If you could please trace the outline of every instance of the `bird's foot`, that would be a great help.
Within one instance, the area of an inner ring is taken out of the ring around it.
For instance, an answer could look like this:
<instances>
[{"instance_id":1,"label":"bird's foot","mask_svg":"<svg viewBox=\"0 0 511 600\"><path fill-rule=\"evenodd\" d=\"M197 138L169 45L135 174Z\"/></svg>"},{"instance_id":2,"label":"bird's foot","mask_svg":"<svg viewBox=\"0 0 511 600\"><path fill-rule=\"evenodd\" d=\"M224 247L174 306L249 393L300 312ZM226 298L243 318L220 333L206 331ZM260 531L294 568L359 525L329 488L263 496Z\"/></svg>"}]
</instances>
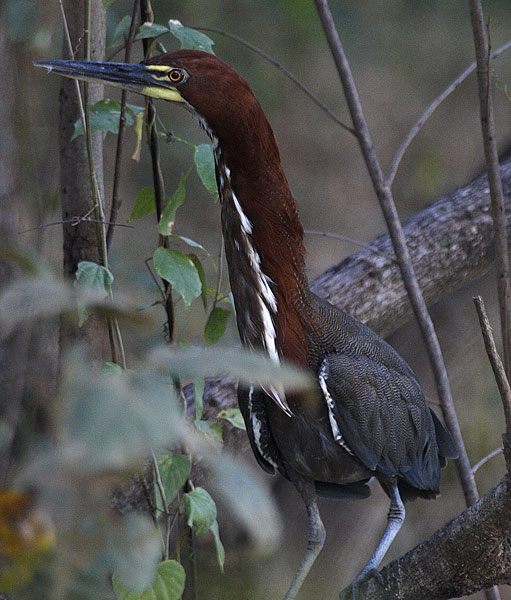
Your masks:
<instances>
[{"instance_id":1,"label":"bird's foot","mask_svg":"<svg viewBox=\"0 0 511 600\"><path fill-rule=\"evenodd\" d=\"M355 578L350 585L340 592L339 600L359 600L359 595L360 587L372 578L376 579L379 584L383 586L383 577L376 568L370 568L368 569L363 569Z\"/></svg>"}]
</instances>

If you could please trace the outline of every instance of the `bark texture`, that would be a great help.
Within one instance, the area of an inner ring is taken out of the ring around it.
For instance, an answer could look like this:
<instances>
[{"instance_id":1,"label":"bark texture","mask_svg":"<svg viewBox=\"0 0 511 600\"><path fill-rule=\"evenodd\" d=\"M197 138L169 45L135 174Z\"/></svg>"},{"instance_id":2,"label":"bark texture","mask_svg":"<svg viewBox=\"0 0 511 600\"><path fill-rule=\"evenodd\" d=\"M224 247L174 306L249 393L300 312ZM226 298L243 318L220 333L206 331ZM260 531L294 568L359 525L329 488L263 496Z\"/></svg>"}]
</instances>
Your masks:
<instances>
[{"instance_id":1,"label":"bark texture","mask_svg":"<svg viewBox=\"0 0 511 600\"><path fill-rule=\"evenodd\" d=\"M85 216L93 207L86 142L85 137L81 136L71 141L76 120L80 118L79 105L74 80L62 78L60 96L59 142L60 152L60 182L62 209L62 220L67 221L74 218ZM96 229L93 223L82 222L75 226L70 223L65 223L63 229L64 275L72 280L79 261L99 262ZM80 329L67 321L62 320L60 333L61 350L78 339L82 340L91 350L91 355L101 361L105 342L105 323L103 318L93 314ZM76 58L85 58L84 50L85 8L88 3L84 0L63 0L72 43ZM91 0L91 11L93 16L91 30L91 60L104 61L105 45L106 17L100 0ZM103 197L102 135L98 132L92 135L92 153L101 196ZM103 97L103 85L89 84L89 105L92 105ZM64 57L69 58L65 50Z\"/></svg>"},{"instance_id":2,"label":"bark texture","mask_svg":"<svg viewBox=\"0 0 511 600\"><path fill-rule=\"evenodd\" d=\"M407 220L403 226L416 274L425 299L428 305L434 304L440 297L485 274L494 262L493 233L487 175L481 175L470 183L448 194ZM411 318L411 308L401 281L398 267L393 261L392 245L388 235L382 235L374 240L367 248L350 256L324 273L312 282L312 288L316 293L365 323L385 338ZM506 215L508 226L511 218L511 160L507 159L500 165L506 204ZM387 260L374 251L385 254Z\"/></svg>"}]
</instances>

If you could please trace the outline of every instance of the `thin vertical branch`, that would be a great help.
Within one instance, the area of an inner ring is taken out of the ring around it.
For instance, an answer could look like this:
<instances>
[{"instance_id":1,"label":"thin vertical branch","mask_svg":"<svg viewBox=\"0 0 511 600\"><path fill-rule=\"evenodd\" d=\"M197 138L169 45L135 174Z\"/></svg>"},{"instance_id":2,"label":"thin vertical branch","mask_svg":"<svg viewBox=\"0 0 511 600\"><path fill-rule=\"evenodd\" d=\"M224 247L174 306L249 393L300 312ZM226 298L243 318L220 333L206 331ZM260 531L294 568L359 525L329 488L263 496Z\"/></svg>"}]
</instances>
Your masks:
<instances>
[{"instance_id":1,"label":"thin vertical branch","mask_svg":"<svg viewBox=\"0 0 511 600\"><path fill-rule=\"evenodd\" d=\"M152 161L153 177L155 195L156 215L159 223L165 200L165 192L164 181L161 169L159 149L156 125L156 111L154 107L152 99L146 97L146 125L147 137ZM163 284L165 289L165 307L167 318L168 334L169 342L172 342L175 336L175 323L174 306L172 301L171 286L167 281L163 280ZM141 0L140 6L142 19L144 23L153 23L153 13L150 0ZM152 40L146 37L143 41L144 52L145 58L149 58ZM168 239L160 235L160 244L165 247L168 243Z\"/></svg>"},{"instance_id":2,"label":"thin vertical branch","mask_svg":"<svg viewBox=\"0 0 511 600\"><path fill-rule=\"evenodd\" d=\"M509 256L509 250L507 241L503 192L499 169L498 155L492 97L489 73L490 50L485 28L482 7L480 0L469 0L470 11L476 57L481 122L484 150L487 168L494 231L496 255L497 281L505 371L508 379L511 375L511 294Z\"/></svg>"},{"instance_id":3,"label":"thin vertical branch","mask_svg":"<svg viewBox=\"0 0 511 600\"><path fill-rule=\"evenodd\" d=\"M481 0L469 0L469 4L476 57L481 124L490 195L490 201L494 231L497 275L497 286L504 360L505 377L508 382L511 375L511 285L509 260L503 192L499 166L495 124L493 110L493 100L491 90L489 71L490 59L490 47L485 28ZM504 409L506 413L507 431L504 437L504 451L508 468L510 464L509 448L510 437L508 406L503 395ZM497 586L486 592L486 598L498 600L500 596Z\"/></svg>"},{"instance_id":4,"label":"thin vertical branch","mask_svg":"<svg viewBox=\"0 0 511 600\"><path fill-rule=\"evenodd\" d=\"M162 482L161 475L157 458L153 450L152 449L153 474L155 483L158 490L164 511L166 515L167 531L165 536L162 540L163 544L163 556L164 560L168 560L170 556L170 536L169 538L170 530L171 516L168 512L168 506L164 486ZM155 509L155 515L156 513L156 507Z\"/></svg>"},{"instance_id":5,"label":"thin vertical branch","mask_svg":"<svg viewBox=\"0 0 511 600\"><path fill-rule=\"evenodd\" d=\"M511 448L510 444L511 440L511 389L508 378L496 347L491 328L485 309L483 301L481 297L475 297L474 301L480 324L487 354L494 373L496 382L500 393L504 411L506 424L506 432L503 436L504 448L504 452L508 474L511 475ZM496 586L486 591L486 595L489 600L500 600L500 594L497 587Z\"/></svg>"},{"instance_id":6,"label":"thin vertical branch","mask_svg":"<svg viewBox=\"0 0 511 600\"><path fill-rule=\"evenodd\" d=\"M121 174L121 167L126 118L126 110L127 92L122 89L121 96L121 100L119 124L119 129L117 139L117 144L114 169L113 184L111 207L110 212L109 225L106 238L107 248L110 249L112 239L114 230L114 224L116 223L118 212L122 203L119 194L119 189ZM130 27L125 47L124 63L129 63L131 59L131 49L135 34L137 15L139 10L140 0L134 0L133 5Z\"/></svg>"},{"instance_id":7,"label":"thin vertical branch","mask_svg":"<svg viewBox=\"0 0 511 600\"><path fill-rule=\"evenodd\" d=\"M315 0L318 13L341 80L353 123L367 168L384 215L399 265L403 281L410 299L414 313L419 324L431 364L442 409L447 426L456 443L459 457L456 462L467 505L473 505L478 497L475 481L464 445L455 411L446 370L437 336L417 281L412 265L404 234L401 226L390 188L386 182L377 158L369 133L349 64L346 57L329 8L327 0Z\"/></svg>"},{"instance_id":8,"label":"thin vertical branch","mask_svg":"<svg viewBox=\"0 0 511 600\"><path fill-rule=\"evenodd\" d=\"M479 320L488 358L490 362L501 397L505 416L506 426L506 434L511 439L511 388L504 367L497 350L492 331L485 309L484 303L481 297L478 296L473 299L474 301Z\"/></svg>"}]
</instances>

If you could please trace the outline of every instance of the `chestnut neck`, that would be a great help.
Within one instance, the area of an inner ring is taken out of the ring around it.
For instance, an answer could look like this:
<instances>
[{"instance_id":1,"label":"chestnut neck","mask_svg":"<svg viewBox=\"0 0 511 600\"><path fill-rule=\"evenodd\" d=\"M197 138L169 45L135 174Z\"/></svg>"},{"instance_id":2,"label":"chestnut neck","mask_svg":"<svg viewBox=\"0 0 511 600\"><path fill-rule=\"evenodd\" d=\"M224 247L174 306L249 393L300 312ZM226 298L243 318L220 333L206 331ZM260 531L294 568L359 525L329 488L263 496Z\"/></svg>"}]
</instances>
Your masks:
<instances>
[{"instance_id":1,"label":"chestnut neck","mask_svg":"<svg viewBox=\"0 0 511 600\"><path fill-rule=\"evenodd\" d=\"M231 288L235 300L239 333L244 344L265 349L272 356L270 336L274 336L276 356L307 366L306 326L309 316L309 289L304 267L303 228L299 218L296 203L292 195L280 161L280 156L273 132L261 109L258 123L244 129L239 127L229 136L220 134L215 144L215 158L219 191L222 203L222 221Z\"/></svg>"}]
</instances>

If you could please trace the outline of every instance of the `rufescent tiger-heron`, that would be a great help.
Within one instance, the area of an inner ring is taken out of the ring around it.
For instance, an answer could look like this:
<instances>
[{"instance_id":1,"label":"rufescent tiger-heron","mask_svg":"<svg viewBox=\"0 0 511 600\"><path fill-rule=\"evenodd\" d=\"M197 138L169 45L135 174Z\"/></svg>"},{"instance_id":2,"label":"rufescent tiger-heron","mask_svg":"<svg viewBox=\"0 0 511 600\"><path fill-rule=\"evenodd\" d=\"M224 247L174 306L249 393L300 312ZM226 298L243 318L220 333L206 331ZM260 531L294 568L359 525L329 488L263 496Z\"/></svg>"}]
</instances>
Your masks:
<instances>
[{"instance_id":1,"label":"rufescent tiger-heron","mask_svg":"<svg viewBox=\"0 0 511 600\"><path fill-rule=\"evenodd\" d=\"M277 389L241 388L237 394L253 452L260 466L270 474L277 470L295 485L307 508L309 527L307 548L285 598L294 598L322 548L326 535L315 497L367 497L370 493L367 483L374 475L391 501L387 524L379 545L352 583L352 596L357 596L361 582L377 574L376 570L406 517L402 499L435 497L439 489L440 471L447 458L457 456L452 439L428 404L416 376L394 349L365 325L311 293L304 268L303 228L281 162L276 139L263 111L246 80L221 59L202 51L180 50L153 57L138 65L79 61L47 61L36 63L64 76L87 81L98 81L155 98L180 103L195 116L213 142L217 184L221 201L221 217L230 282L235 304L237 324L242 343L249 348L263 349L276 363L284 358L312 371L317 380L318 392L315 402L298 393L287 396Z\"/></svg>"}]
</instances>

